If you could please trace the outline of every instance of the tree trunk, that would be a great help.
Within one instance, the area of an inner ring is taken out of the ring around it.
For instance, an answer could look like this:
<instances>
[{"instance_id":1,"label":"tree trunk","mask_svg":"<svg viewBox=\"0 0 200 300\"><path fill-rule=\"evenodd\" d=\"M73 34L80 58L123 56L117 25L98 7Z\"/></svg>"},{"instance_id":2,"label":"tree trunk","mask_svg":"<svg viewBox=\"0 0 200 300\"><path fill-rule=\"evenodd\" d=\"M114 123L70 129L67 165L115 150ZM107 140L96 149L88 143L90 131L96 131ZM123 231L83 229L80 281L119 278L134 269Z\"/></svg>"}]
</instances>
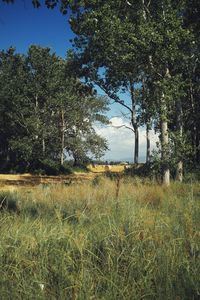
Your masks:
<instances>
[{"instance_id":1,"label":"tree trunk","mask_svg":"<svg viewBox=\"0 0 200 300\"><path fill-rule=\"evenodd\" d=\"M200 126L197 126L197 130L196 141L196 161L198 165L200 162L200 137L199 139L200 131L198 127Z\"/></svg>"},{"instance_id":2,"label":"tree trunk","mask_svg":"<svg viewBox=\"0 0 200 300\"><path fill-rule=\"evenodd\" d=\"M73 155L74 161L73 166L76 167L74 166L78 166L78 158L75 154Z\"/></svg>"},{"instance_id":3,"label":"tree trunk","mask_svg":"<svg viewBox=\"0 0 200 300\"><path fill-rule=\"evenodd\" d=\"M146 163L147 165L150 161L150 134L149 136L150 126L148 120L146 123ZM145 9L145 2L146 1L142 0L143 14L143 18L145 23L147 19L147 17ZM145 85L145 80L143 78L142 82L143 80L143 90ZM151 58L148 59L151 61Z\"/></svg>"},{"instance_id":4,"label":"tree trunk","mask_svg":"<svg viewBox=\"0 0 200 300\"><path fill-rule=\"evenodd\" d=\"M38 132L39 126L37 118L38 118L38 97L36 94L35 99L35 107L36 121L36 127L37 131L36 132L35 139L38 140L39 136L38 137Z\"/></svg>"},{"instance_id":5,"label":"tree trunk","mask_svg":"<svg viewBox=\"0 0 200 300\"><path fill-rule=\"evenodd\" d=\"M149 132L150 130L150 126L148 122L147 121L146 128L146 147L147 145L146 150L146 163L148 164L150 161L150 136Z\"/></svg>"},{"instance_id":6,"label":"tree trunk","mask_svg":"<svg viewBox=\"0 0 200 300\"><path fill-rule=\"evenodd\" d=\"M45 141L43 137L42 142L42 151L44 157L45 154Z\"/></svg>"},{"instance_id":7,"label":"tree trunk","mask_svg":"<svg viewBox=\"0 0 200 300\"><path fill-rule=\"evenodd\" d=\"M145 9L145 5L144 0L142 0L143 14L143 18L145 22L147 18Z\"/></svg>"},{"instance_id":8,"label":"tree trunk","mask_svg":"<svg viewBox=\"0 0 200 300\"><path fill-rule=\"evenodd\" d=\"M177 125L176 123L177 130L179 134L179 137L182 138L183 134L182 116L182 105L180 100L179 99L176 103L177 121L176 119ZM176 179L181 182L182 182L183 178L183 162L179 154L179 159L177 164L176 173ZM178 145L175 146L178 148Z\"/></svg>"},{"instance_id":9,"label":"tree trunk","mask_svg":"<svg viewBox=\"0 0 200 300\"><path fill-rule=\"evenodd\" d=\"M137 126L134 130L135 132L135 142L134 157L134 163L137 164L138 164L139 160L139 131Z\"/></svg>"},{"instance_id":10,"label":"tree trunk","mask_svg":"<svg viewBox=\"0 0 200 300\"><path fill-rule=\"evenodd\" d=\"M195 107L194 96L192 82L190 84L189 94L190 92L190 100L192 111L193 118L192 122L193 120L193 125L191 126L193 126L191 134L192 139L192 143L194 154L195 152L193 163L194 161L194 165L197 161L197 152L198 140L196 119L195 115L196 117L196 111Z\"/></svg>"},{"instance_id":11,"label":"tree trunk","mask_svg":"<svg viewBox=\"0 0 200 300\"><path fill-rule=\"evenodd\" d=\"M64 116L64 112L65 111L61 110L61 147L60 162L61 166L63 166L64 162L64 152L65 136L65 123Z\"/></svg>"},{"instance_id":12,"label":"tree trunk","mask_svg":"<svg viewBox=\"0 0 200 300\"><path fill-rule=\"evenodd\" d=\"M137 121L136 112L136 107L134 95L134 89L133 84L130 79L130 90L131 96L132 108L131 123L133 127L134 131L135 138L134 153L134 163L137 164L138 164L139 158L139 130Z\"/></svg>"},{"instance_id":13,"label":"tree trunk","mask_svg":"<svg viewBox=\"0 0 200 300\"><path fill-rule=\"evenodd\" d=\"M161 133L161 151L162 169L162 181L165 186L169 186L170 184L170 174L168 158L168 154L169 148L168 150L169 144L169 137L168 130L167 111L167 107L165 102L165 98L164 94L162 94L161 101L161 115L160 119Z\"/></svg>"},{"instance_id":14,"label":"tree trunk","mask_svg":"<svg viewBox=\"0 0 200 300\"><path fill-rule=\"evenodd\" d=\"M182 160L180 160L177 165L176 174L176 179L181 182L182 182L183 178L183 164Z\"/></svg>"},{"instance_id":15,"label":"tree trunk","mask_svg":"<svg viewBox=\"0 0 200 300\"><path fill-rule=\"evenodd\" d=\"M167 161L168 159L168 154L167 156L169 142L168 131L168 123L166 120L162 119L161 122L161 157L163 165L162 170L162 180L164 185L169 186L170 184L170 174L169 165Z\"/></svg>"}]
</instances>

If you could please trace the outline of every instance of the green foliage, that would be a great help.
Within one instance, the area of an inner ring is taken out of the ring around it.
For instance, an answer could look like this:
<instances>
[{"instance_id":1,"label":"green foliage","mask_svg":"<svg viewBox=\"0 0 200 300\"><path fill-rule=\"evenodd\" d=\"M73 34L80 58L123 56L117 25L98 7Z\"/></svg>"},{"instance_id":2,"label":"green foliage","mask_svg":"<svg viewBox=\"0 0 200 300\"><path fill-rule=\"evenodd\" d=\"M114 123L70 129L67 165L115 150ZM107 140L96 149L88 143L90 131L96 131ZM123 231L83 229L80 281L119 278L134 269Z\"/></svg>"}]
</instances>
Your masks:
<instances>
[{"instance_id":1,"label":"green foliage","mask_svg":"<svg viewBox=\"0 0 200 300\"><path fill-rule=\"evenodd\" d=\"M159 142L157 144L157 148L152 151L150 168L153 172L154 174L157 178L161 178L162 176L162 169L167 164L170 168L171 172L171 176L174 180L176 177L176 167L179 161L181 160L185 165L185 170L187 170L187 167L191 165L193 155L194 155L192 147L188 141L188 135L180 136L179 132L171 132L170 135L169 145L167 146L163 149L161 149L161 146ZM163 151L165 151L165 160L162 155ZM148 163L147 166L148 168ZM151 171L149 174L150 175Z\"/></svg>"},{"instance_id":2,"label":"green foliage","mask_svg":"<svg viewBox=\"0 0 200 300\"><path fill-rule=\"evenodd\" d=\"M148 163L136 165L134 165L130 168L126 170L125 171L125 175L132 176L132 177L139 176L137 177L142 178L157 179L159 182L161 178L160 165L160 164L158 165L156 164L157 162L154 157L154 160Z\"/></svg>"},{"instance_id":3,"label":"green foliage","mask_svg":"<svg viewBox=\"0 0 200 300\"><path fill-rule=\"evenodd\" d=\"M29 170L33 173L36 174L45 175L43 174L50 175L57 175L61 174L65 175L73 173L72 172L72 168L69 166L64 165L60 165L60 163L50 159L44 159L39 162L38 161L38 165L34 165L34 168Z\"/></svg>"},{"instance_id":4,"label":"green foliage","mask_svg":"<svg viewBox=\"0 0 200 300\"><path fill-rule=\"evenodd\" d=\"M42 48L38 46L30 46L27 55L16 54L14 47L0 53L0 155L1 163L0 168L1 172L11 171L18 172L34 171L36 169L42 169L47 173L57 174L62 171L59 165L63 165L64 160L67 153L72 155L74 159L82 162L90 156L101 157L107 148L106 142L102 137L98 136L93 127L96 122L106 123L107 119L104 115L107 109L108 100L104 97L97 97L95 93L90 86L82 84L76 76L72 76L69 71L68 62L58 57L47 48ZM47 159L50 163L41 163Z\"/></svg>"}]
</instances>

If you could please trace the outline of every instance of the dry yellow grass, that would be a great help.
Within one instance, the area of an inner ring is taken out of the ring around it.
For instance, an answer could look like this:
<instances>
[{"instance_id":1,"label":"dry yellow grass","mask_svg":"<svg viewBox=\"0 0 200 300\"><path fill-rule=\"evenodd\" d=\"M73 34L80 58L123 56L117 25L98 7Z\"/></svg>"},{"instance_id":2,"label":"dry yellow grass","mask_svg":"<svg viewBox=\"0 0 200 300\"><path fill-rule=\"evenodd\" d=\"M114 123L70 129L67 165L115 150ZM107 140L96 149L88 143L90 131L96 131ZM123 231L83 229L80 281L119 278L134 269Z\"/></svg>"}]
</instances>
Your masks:
<instances>
[{"instance_id":1,"label":"dry yellow grass","mask_svg":"<svg viewBox=\"0 0 200 300\"><path fill-rule=\"evenodd\" d=\"M62 183L67 184L73 182L79 182L87 180L93 180L95 176L95 174L100 173L105 173L109 171L109 172L114 173L121 173L125 170L125 165L116 165L112 166L102 165L95 165L95 167L91 165L88 165L88 168L89 172L73 172L75 173L69 175L53 176L37 175L33 175L29 173L21 174L0 174L0 190L9 190L11 191L16 189L16 187L21 187L25 186L29 187L32 186L36 186L39 184L49 184Z\"/></svg>"},{"instance_id":2,"label":"dry yellow grass","mask_svg":"<svg viewBox=\"0 0 200 300\"><path fill-rule=\"evenodd\" d=\"M88 167L89 171L90 171L94 173L103 173L108 171L108 166L106 165L99 165L91 166L93 165L88 165ZM111 165L113 166L109 166L109 171L114 173L123 172L125 168L125 165Z\"/></svg>"},{"instance_id":3,"label":"dry yellow grass","mask_svg":"<svg viewBox=\"0 0 200 300\"><path fill-rule=\"evenodd\" d=\"M70 184L76 182L78 183L89 180L92 180L95 176L96 175L91 172L89 173L76 173L68 175L56 176L50 176L26 174L19 174L15 175L9 174L0 174L0 190L6 190L4 189L11 190L16 189L16 187L32 187L36 186L40 184L59 184L61 183L66 184Z\"/></svg>"},{"instance_id":4,"label":"dry yellow grass","mask_svg":"<svg viewBox=\"0 0 200 300\"><path fill-rule=\"evenodd\" d=\"M23 178L29 177L33 176L29 173L24 173L26 174L0 174L0 180L19 180Z\"/></svg>"}]
</instances>

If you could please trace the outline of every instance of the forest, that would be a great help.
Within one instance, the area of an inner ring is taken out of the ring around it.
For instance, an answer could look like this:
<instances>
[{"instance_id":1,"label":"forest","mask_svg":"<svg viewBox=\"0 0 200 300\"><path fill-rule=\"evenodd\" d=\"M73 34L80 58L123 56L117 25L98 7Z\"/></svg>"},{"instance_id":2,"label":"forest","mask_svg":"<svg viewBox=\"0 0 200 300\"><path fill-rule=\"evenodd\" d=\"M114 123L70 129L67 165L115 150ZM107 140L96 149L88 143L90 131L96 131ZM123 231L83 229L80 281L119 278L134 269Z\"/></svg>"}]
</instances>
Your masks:
<instances>
[{"instance_id":1,"label":"forest","mask_svg":"<svg viewBox=\"0 0 200 300\"><path fill-rule=\"evenodd\" d=\"M152 161L149 132L152 128L161 137L157 152L153 154L164 184L169 185L171 175L181 182L183 178L183 171L199 168L200 158L199 77L200 72L199 49L200 45L199 2L194 0L138 1L69 1L48 1L44 4L50 9L60 9L61 13L70 15L69 22L75 37L72 41L72 48L68 53L66 61L58 58L47 49L31 46L25 58L11 49L1 52L0 64L1 88L1 144L0 155L3 162L0 169L10 170L18 164L20 170L40 168L43 160L57 160L62 166L66 152L73 156L76 161L85 161L89 153L99 158L106 148L106 142L95 133L92 125L97 120L106 124L107 120L103 115L106 111L109 100L117 103L127 111L134 147L134 163L138 164L139 152L139 128L145 125L147 144L146 163ZM107 97L94 96L94 86L100 87ZM42 1L32 1L35 8L39 9ZM129 95L129 99L123 97L124 93Z\"/></svg>"}]
</instances>

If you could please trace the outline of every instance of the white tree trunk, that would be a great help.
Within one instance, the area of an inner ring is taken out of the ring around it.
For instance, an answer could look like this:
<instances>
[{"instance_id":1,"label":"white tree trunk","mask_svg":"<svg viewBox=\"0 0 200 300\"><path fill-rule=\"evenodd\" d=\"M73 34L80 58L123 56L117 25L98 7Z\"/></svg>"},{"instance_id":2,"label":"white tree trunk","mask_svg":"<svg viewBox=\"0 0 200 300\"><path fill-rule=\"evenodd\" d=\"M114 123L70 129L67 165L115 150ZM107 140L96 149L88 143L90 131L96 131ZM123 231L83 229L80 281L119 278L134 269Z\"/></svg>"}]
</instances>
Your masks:
<instances>
[{"instance_id":1,"label":"white tree trunk","mask_svg":"<svg viewBox=\"0 0 200 300\"><path fill-rule=\"evenodd\" d=\"M46 149L45 145L45 141L43 137L42 142L42 149L43 157L45 155L45 151Z\"/></svg>"},{"instance_id":2,"label":"white tree trunk","mask_svg":"<svg viewBox=\"0 0 200 300\"><path fill-rule=\"evenodd\" d=\"M150 127L147 121L146 128L146 143L147 147L146 148L146 163L149 163L150 161L150 135L149 133Z\"/></svg>"},{"instance_id":3,"label":"white tree trunk","mask_svg":"<svg viewBox=\"0 0 200 300\"><path fill-rule=\"evenodd\" d=\"M160 119L161 125L161 150L162 168L162 179L163 185L168 186L170 185L170 174L168 158L169 137L168 129L167 112L167 107L164 94L162 94L161 101L161 121Z\"/></svg>"},{"instance_id":4,"label":"white tree trunk","mask_svg":"<svg viewBox=\"0 0 200 300\"><path fill-rule=\"evenodd\" d=\"M182 107L180 99L179 102L178 100L176 104L177 118L177 128L180 138L182 138L183 134L182 116ZM176 179L181 182L182 182L183 178L183 162L180 156L178 163L177 162L176 173ZM178 148L178 145L177 146Z\"/></svg>"},{"instance_id":5,"label":"white tree trunk","mask_svg":"<svg viewBox=\"0 0 200 300\"><path fill-rule=\"evenodd\" d=\"M183 181L183 162L180 160L177 165L176 174L176 179L181 182Z\"/></svg>"}]
</instances>

